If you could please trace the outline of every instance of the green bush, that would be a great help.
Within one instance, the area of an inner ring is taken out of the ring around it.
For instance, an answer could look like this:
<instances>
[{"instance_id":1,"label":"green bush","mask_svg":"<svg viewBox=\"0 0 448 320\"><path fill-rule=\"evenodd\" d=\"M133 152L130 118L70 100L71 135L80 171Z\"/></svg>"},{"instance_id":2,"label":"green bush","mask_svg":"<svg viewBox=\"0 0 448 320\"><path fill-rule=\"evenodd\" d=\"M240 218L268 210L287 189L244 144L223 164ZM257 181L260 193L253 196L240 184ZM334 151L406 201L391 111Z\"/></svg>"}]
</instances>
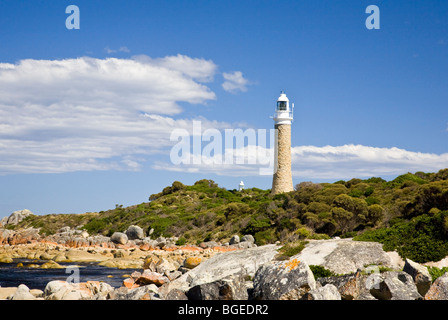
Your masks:
<instances>
[{"instance_id":1,"label":"green bush","mask_svg":"<svg viewBox=\"0 0 448 320\"><path fill-rule=\"evenodd\" d=\"M448 267L436 268L438 267L431 267L427 266L427 268L432 278L432 282L433 282L438 278L443 275L447 272L448 272Z\"/></svg>"},{"instance_id":2,"label":"green bush","mask_svg":"<svg viewBox=\"0 0 448 320\"><path fill-rule=\"evenodd\" d=\"M330 270L329 270L322 266L318 265L309 265L310 268L313 274L315 279L317 280L318 278L329 277L337 276L337 274L336 274Z\"/></svg>"},{"instance_id":3,"label":"green bush","mask_svg":"<svg viewBox=\"0 0 448 320\"><path fill-rule=\"evenodd\" d=\"M431 261L438 261L448 255L448 239L446 231L444 227L445 219L448 215L448 211L442 211L432 216L428 215L422 215L414 218L409 221L403 221L395 223L391 228L383 228L367 231L358 236L354 237L355 240L362 241L373 241L383 243L383 250L390 251L396 250L402 258L407 258L420 263Z\"/></svg>"},{"instance_id":4,"label":"green bush","mask_svg":"<svg viewBox=\"0 0 448 320\"><path fill-rule=\"evenodd\" d=\"M180 237L176 242L175 244L179 246L185 245L187 240L186 239L185 237Z\"/></svg>"},{"instance_id":5,"label":"green bush","mask_svg":"<svg viewBox=\"0 0 448 320\"><path fill-rule=\"evenodd\" d=\"M293 243L289 243L285 245L278 250L280 254L284 255L285 256L291 257L298 254L299 253L305 248L305 245L309 242L307 241L301 240Z\"/></svg>"}]
</instances>

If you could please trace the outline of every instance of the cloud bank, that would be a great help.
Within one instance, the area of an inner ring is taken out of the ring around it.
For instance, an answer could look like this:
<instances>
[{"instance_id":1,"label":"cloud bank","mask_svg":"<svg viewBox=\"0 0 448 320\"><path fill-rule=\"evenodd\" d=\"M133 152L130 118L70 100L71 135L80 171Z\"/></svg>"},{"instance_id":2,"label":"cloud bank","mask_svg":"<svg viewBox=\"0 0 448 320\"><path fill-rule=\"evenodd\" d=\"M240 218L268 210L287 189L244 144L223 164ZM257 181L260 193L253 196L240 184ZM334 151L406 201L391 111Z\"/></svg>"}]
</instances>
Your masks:
<instances>
[{"instance_id":1,"label":"cloud bank","mask_svg":"<svg viewBox=\"0 0 448 320\"><path fill-rule=\"evenodd\" d=\"M201 82L212 80L217 66L211 61L178 55L154 60L148 57L140 56L134 59L98 59L86 57L62 60L23 60L15 64L0 63L0 174L20 173L61 172L85 170L135 170L139 168L138 154L155 154L168 143L171 128L188 126L190 120L174 120L171 116L181 113L182 109L178 102L200 105L216 98L215 94ZM206 125L215 123L204 120Z\"/></svg>"},{"instance_id":2,"label":"cloud bank","mask_svg":"<svg viewBox=\"0 0 448 320\"><path fill-rule=\"evenodd\" d=\"M236 155L242 155L246 162L229 164L218 164L212 159L196 164L174 166L170 161L169 154L174 144L169 137L174 129L184 129L190 132L193 120L201 120L203 130L210 128L221 130L242 127L237 123L227 123L200 118L192 119L175 118L184 111L181 105L190 104L198 110L209 101L216 99L216 95L206 84L214 81L218 68L214 61L180 55L156 58L141 55L126 59L111 58L97 59L88 57L60 60L22 60L15 64L0 63L0 175L19 173L58 173L76 171L105 170L139 170L149 160L154 169L190 172L199 172L235 176L256 176L267 165L251 161L261 153L265 159L273 152L269 147L246 146L240 150L234 150ZM408 171L437 171L448 166L448 154L436 154L413 152L397 148L380 148L358 145L337 146L296 146L292 148L292 166L294 179L338 179L401 174ZM232 93L246 91L248 83L241 72L222 73L225 80L223 88Z\"/></svg>"},{"instance_id":3,"label":"cloud bank","mask_svg":"<svg viewBox=\"0 0 448 320\"><path fill-rule=\"evenodd\" d=\"M410 172L422 171L427 172L436 172L443 168L448 167L448 153L437 154L414 152L394 147L390 148L382 148L351 144L349 145L316 147L318 146L296 146L291 148L293 178L300 181L317 179L330 180L338 179L365 178L376 176L392 176ZM213 157L202 156L201 163L195 164L194 155L189 155L192 159L188 165L179 165L175 166L167 162L154 164L154 168L162 170L210 173L229 176L252 176L272 174L268 165L274 163L273 158L274 153L272 148L265 148L258 146L244 146L246 147L233 150L234 158L233 164L220 163ZM235 161L238 155L244 157L243 163ZM223 153L214 156L223 160ZM269 157L269 161L264 158Z\"/></svg>"}]
</instances>

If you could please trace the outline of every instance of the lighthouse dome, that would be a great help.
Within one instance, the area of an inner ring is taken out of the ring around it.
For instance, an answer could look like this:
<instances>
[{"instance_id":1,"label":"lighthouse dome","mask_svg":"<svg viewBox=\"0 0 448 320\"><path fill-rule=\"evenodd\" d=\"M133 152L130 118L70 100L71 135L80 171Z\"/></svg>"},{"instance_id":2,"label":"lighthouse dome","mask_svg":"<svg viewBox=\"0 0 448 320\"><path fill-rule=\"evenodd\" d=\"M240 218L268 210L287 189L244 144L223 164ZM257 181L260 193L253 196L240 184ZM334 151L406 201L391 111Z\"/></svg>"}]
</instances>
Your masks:
<instances>
[{"instance_id":1,"label":"lighthouse dome","mask_svg":"<svg viewBox=\"0 0 448 320\"><path fill-rule=\"evenodd\" d=\"M277 101L277 110L280 111L289 111L289 100L284 92L282 91Z\"/></svg>"},{"instance_id":2,"label":"lighthouse dome","mask_svg":"<svg viewBox=\"0 0 448 320\"><path fill-rule=\"evenodd\" d=\"M289 100L284 92L282 91L278 99L277 100L277 104L274 117L274 120L276 124L291 124L292 118L293 120L292 110L290 109Z\"/></svg>"}]
</instances>

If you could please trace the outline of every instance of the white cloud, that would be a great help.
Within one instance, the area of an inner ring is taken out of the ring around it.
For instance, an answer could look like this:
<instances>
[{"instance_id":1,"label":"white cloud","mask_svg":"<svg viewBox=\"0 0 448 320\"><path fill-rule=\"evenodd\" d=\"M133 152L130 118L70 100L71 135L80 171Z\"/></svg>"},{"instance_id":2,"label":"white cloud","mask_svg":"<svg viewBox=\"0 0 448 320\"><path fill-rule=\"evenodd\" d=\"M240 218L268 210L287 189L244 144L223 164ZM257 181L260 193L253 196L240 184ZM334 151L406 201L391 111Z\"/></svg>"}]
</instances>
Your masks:
<instances>
[{"instance_id":1,"label":"white cloud","mask_svg":"<svg viewBox=\"0 0 448 320\"><path fill-rule=\"evenodd\" d=\"M438 154L415 152L394 147L390 148L382 148L359 145L345 145L341 146L326 146L322 147L308 146L301 146L292 148L293 173L296 177L332 179L345 179L355 177L364 177L397 175L409 172L425 171L426 172L435 172L443 168L448 167L448 153Z\"/></svg>"},{"instance_id":2,"label":"white cloud","mask_svg":"<svg viewBox=\"0 0 448 320\"><path fill-rule=\"evenodd\" d=\"M195 77L203 79L213 76L212 62L201 59L183 59L183 64L164 65L147 61L143 63L137 59L97 59L85 57L76 59L56 60L23 60L15 64L0 64L0 174L36 172L60 172L84 170L137 170L142 160L135 157L139 154L154 154L170 144L169 138L171 129L190 125L192 120L176 120L167 116L178 114L183 110L177 103L203 104L217 97L209 88L195 81ZM206 66L196 76L189 72L189 64Z\"/></svg>"},{"instance_id":3,"label":"white cloud","mask_svg":"<svg viewBox=\"0 0 448 320\"><path fill-rule=\"evenodd\" d=\"M192 58L184 55L179 54L175 56L169 56L162 58L157 58L153 59L145 55L141 55L133 56L133 59L139 62L159 67L177 72L181 72L185 76L200 82L209 82L213 81L213 77L215 74L217 69L217 65L211 60L199 59Z\"/></svg>"},{"instance_id":4,"label":"white cloud","mask_svg":"<svg viewBox=\"0 0 448 320\"><path fill-rule=\"evenodd\" d=\"M118 50L112 49L111 49L108 47L104 48L105 51L109 54L119 52L123 52L128 53L131 51L125 46L120 47Z\"/></svg>"},{"instance_id":5,"label":"white cloud","mask_svg":"<svg viewBox=\"0 0 448 320\"><path fill-rule=\"evenodd\" d=\"M345 145L341 146L297 146L291 148L293 180L337 179L364 178L375 176L392 176L410 172L422 171L427 172L436 172L443 168L448 167L448 153L438 154L415 152L397 148L381 148L359 145ZM246 147L235 150L235 154L244 154L244 162L238 165L234 159L233 164L219 164L213 163L212 159L202 156L201 164L192 164L175 166L168 163L157 163L154 167L158 169L177 171L204 172L214 173L219 175L238 176L254 176L269 172L269 164L273 162L273 149L254 146ZM219 154L218 158L224 159L224 155ZM189 155L192 160L194 155ZM251 159L254 164L249 164Z\"/></svg>"},{"instance_id":6,"label":"white cloud","mask_svg":"<svg viewBox=\"0 0 448 320\"><path fill-rule=\"evenodd\" d=\"M245 77L244 79L242 72L240 71L236 71L228 73L224 72L223 77L225 80L222 85L223 89L231 93L236 93L239 91L243 92L247 91L247 86L249 82Z\"/></svg>"}]
</instances>

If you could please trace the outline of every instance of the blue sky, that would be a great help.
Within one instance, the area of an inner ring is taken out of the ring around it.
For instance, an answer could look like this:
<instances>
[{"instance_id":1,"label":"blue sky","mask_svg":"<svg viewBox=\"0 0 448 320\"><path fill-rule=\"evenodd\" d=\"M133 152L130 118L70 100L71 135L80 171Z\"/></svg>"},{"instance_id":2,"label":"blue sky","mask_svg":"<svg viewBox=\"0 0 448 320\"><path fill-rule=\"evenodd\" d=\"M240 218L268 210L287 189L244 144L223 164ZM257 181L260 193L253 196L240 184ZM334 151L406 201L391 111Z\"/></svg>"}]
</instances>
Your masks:
<instances>
[{"instance_id":1,"label":"blue sky","mask_svg":"<svg viewBox=\"0 0 448 320\"><path fill-rule=\"evenodd\" d=\"M113 1L84 0L58 1L21 1L5 0L0 3L0 218L25 207L38 214L98 211L114 208L116 204L130 205L147 201L150 194L158 192L177 179L188 185L202 178L212 179L222 186L233 190L242 179L248 187L270 188L272 178L258 174L257 167L249 165L234 166L174 165L170 160L170 134L175 128L191 129L193 120L201 120L203 129L272 129L275 103L282 89L295 104L292 132L293 184L303 181L328 182L355 177L379 176L390 179L402 173L419 171L432 172L448 167L448 3L444 1L254 1ZM373 4L380 8L380 29L368 30L365 25L366 7ZM74 4L80 9L80 30L66 29L66 8Z\"/></svg>"}]
</instances>

